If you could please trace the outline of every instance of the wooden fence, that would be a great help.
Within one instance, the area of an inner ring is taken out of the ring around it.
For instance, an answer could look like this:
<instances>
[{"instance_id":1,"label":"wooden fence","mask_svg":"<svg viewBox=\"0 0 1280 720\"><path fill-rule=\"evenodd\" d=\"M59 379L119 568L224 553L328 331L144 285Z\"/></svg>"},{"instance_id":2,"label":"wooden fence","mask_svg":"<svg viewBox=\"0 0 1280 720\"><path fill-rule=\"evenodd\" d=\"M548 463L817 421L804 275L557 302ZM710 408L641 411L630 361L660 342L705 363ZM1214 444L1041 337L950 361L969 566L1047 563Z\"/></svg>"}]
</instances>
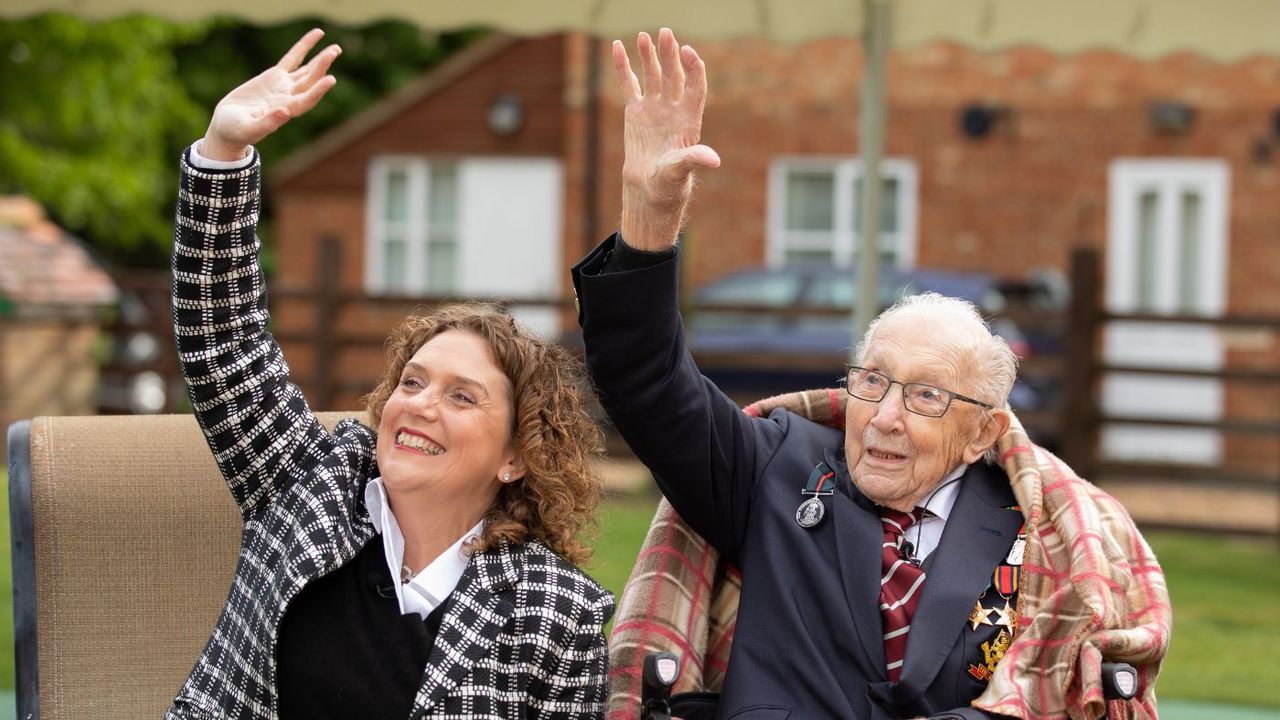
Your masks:
<instances>
[{"instance_id":1,"label":"wooden fence","mask_svg":"<svg viewBox=\"0 0 1280 720\"><path fill-rule=\"evenodd\" d=\"M99 413L106 414L165 413L184 412L188 410L185 387L178 366L174 341L171 308L171 276L168 272L146 271L129 271L114 273L113 278L121 291L121 301L104 329L110 340L100 371Z\"/></svg>"},{"instance_id":2,"label":"wooden fence","mask_svg":"<svg viewBox=\"0 0 1280 720\"><path fill-rule=\"evenodd\" d=\"M370 391L379 380L382 364L378 362L360 364L353 372L340 361L345 354L360 350L369 355L381 351L394 322L410 313L460 299L492 303L512 309L549 309L565 313L562 319L567 323L574 308L574 297L499 297L408 294L371 294L341 290L320 292L273 286L268 293L274 313L277 304L290 303L310 308L311 318L302 328L295 322L287 329L276 329L273 334L286 350L303 348L310 357L306 363L311 371L295 378L306 390L309 402L316 408L351 407L354 399ZM314 288L341 288L342 255L340 242L329 240L321 243ZM385 320L383 324L371 328L353 320L353 315L372 315Z\"/></svg>"},{"instance_id":3,"label":"wooden fence","mask_svg":"<svg viewBox=\"0 0 1280 720\"><path fill-rule=\"evenodd\" d=\"M1068 315L1065 354L1063 360L1062 457L1078 472L1116 495L1145 526L1189 527L1209 531L1280 536L1280 350L1280 316L1225 315L1216 317L1108 312L1100 303L1102 274L1097 250L1077 250L1071 259L1072 302ZM1253 352L1227 351L1224 367L1210 370L1180 369L1150 365L1106 363L1101 345L1108 323L1173 325L1210 326L1223 334L1243 332L1264 338ZM1109 372L1155 378L1197 378L1220 381L1226 389L1223 417L1212 421L1106 413L1101 400L1104 379ZM1132 462L1108 460L1100 450L1100 435L1105 427L1122 425L1205 429L1223 434L1223 463L1211 466L1172 462ZM1245 386L1256 398L1242 398L1232 387Z\"/></svg>"}]
</instances>

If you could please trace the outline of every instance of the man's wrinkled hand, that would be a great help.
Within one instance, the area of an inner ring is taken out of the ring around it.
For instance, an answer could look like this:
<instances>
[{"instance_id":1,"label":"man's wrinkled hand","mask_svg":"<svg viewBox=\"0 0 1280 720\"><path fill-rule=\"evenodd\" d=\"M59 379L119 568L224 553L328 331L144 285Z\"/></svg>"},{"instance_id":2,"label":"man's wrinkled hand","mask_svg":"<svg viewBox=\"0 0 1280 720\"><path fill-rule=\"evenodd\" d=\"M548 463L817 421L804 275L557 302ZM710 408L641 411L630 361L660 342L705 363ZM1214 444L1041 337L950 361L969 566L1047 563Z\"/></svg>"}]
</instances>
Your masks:
<instances>
[{"instance_id":1,"label":"man's wrinkled hand","mask_svg":"<svg viewBox=\"0 0 1280 720\"><path fill-rule=\"evenodd\" d=\"M624 100L624 143L622 235L627 244L639 250L654 251L666 249L674 244L692 191L694 170L718 167L721 159L712 148L699 143L707 86L704 63L692 46L679 46L671 29L662 28L656 45L647 33L639 33L637 49L643 76L643 84L632 70L626 48L620 40L613 43L613 62Z\"/></svg>"},{"instance_id":2,"label":"man's wrinkled hand","mask_svg":"<svg viewBox=\"0 0 1280 720\"><path fill-rule=\"evenodd\" d=\"M236 160L244 158L250 146L259 142L290 120L307 112L333 87L337 80L326 72L342 50L336 45L330 45L304 65L303 60L325 34L320 29L311 29L275 65L231 91L218 103L205 136L199 149L201 155L212 160Z\"/></svg>"}]
</instances>

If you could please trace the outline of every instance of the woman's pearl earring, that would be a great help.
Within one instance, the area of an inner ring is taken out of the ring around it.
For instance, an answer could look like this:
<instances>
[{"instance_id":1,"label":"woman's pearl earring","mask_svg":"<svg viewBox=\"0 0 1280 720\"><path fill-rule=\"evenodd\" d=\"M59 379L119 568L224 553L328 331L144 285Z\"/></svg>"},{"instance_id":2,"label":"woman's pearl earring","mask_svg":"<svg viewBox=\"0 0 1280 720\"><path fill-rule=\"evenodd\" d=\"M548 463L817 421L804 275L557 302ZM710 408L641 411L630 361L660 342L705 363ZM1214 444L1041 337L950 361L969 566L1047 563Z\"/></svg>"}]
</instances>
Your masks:
<instances>
[{"instance_id":1,"label":"woman's pearl earring","mask_svg":"<svg viewBox=\"0 0 1280 720\"><path fill-rule=\"evenodd\" d=\"M510 482L511 480L511 474L508 472L503 474L503 482Z\"/></svg>"}]
</instances>

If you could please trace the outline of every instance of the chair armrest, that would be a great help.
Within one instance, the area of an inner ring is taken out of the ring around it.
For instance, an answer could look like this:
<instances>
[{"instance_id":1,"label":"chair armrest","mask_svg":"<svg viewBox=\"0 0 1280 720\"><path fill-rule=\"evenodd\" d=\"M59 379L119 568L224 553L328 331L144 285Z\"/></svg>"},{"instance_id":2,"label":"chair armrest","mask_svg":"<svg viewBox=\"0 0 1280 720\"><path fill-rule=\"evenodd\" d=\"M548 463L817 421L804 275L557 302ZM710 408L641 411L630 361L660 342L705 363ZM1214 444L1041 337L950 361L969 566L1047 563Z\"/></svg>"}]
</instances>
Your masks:
<instances>
[{"instance_id":1,"label":"chair armrest","mask_svg":"<svg viewBox=\"0 0 1280 720\"><path fill-rule=\"evenodd\" d=\"M35 583L34 527L32 509L31 424L29 420L20 420L9 425L7 436L10 528L15 659L15 686L17 717L39 718L37 622Z\"/></svg>"}]
</instances>

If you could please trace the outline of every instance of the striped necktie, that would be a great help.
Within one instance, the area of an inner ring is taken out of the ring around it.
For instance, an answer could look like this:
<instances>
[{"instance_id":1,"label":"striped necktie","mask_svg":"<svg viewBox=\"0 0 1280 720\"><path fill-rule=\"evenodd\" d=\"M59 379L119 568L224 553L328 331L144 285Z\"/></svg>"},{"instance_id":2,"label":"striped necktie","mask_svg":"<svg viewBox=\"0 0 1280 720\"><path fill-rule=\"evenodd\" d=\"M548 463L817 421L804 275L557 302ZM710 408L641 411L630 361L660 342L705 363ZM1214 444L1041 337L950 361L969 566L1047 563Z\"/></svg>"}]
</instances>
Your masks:
<instances>
[{"instance_id":1,"label":"striped necktie","mask_svg":"<svg viewBox=\"0 0 1280 720\"><path fill-rule=\"evenodd\" d=\"M925 578L924 571L904 558L902 550L904 532L919 519L924 510L917 508L910 514L883 507L879 509L884 533L884 542L882 548L882 573L880 595L880 606L883 622L887 678L892 682L897 682L900 677L911 620L918 604Z\"/></svg>"}]
</instances>

